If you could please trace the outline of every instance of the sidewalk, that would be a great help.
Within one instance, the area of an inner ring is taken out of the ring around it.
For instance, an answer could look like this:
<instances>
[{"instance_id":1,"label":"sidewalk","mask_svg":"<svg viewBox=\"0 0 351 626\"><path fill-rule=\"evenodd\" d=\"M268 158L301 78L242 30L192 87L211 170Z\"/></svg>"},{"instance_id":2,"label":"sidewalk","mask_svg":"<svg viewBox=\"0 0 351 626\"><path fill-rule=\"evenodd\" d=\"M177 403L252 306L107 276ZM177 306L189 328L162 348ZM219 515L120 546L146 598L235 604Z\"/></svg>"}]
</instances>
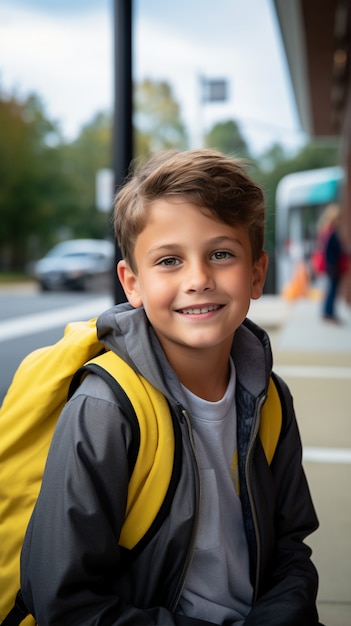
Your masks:
<instances>
[{"instance_id":1,"label":"sidewalk","mask_svg":"<svg viewBox=\"0 0 351 626\"><path fill-rule=\"evenodd\" d=\"M327 626L351 626L351 543L350 539L351 517L351 422L350 399L351 365L351 308L340 302L338 308L338 314L343 323L339 326L322 320L320 314L320 301L311 299L302 299L290 302L276 296L263 296L260 300L252 302L249 317L265 328L271 337L275 369L287 381L294 398L294 403L304 449L304 466L321 526L307 541L313 551L313 559L319 572L320 579L318 606L321 622Z\"/></svg>"},{"instance_id":2,"label":"sidewalk","mask_svg":"<svg viewBox=\"0 0 351 626\"><path fill-rule=\"evenodd\" d=\"M316 299L301 299L294 301L288 301L280 296L268 295L252 302L248 317L265 329L271 337L275 362L292 364L307 365L311 364L320 365L351 366L351 307L342 301L338 303L338 316L341 321L340 325L323 320L320 314L320 302Z\"/></svg>"}]
</instances>

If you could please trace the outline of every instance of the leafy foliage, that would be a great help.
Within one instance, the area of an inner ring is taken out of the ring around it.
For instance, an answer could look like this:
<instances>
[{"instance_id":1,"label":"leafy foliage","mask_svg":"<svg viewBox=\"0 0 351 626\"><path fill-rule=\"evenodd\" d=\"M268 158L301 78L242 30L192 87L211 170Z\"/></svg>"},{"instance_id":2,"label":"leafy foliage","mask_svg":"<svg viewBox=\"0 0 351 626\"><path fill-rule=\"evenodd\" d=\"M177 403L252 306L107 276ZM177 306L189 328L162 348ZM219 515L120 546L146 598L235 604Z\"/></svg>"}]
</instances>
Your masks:
<instances>
[{"instance_id":1,"label":"leafy foliage","mask_svg":"<svg viewBox=\"0 0 351 626\"><path fill-rule=\"evenodd\" d=\"M112 147L111 143L112 127L112 120L109 114L99 112L89 124L85 125L77 139L70 144L62 147L62 152L64 156L65 172L72 191L70 199L61 217L66 226L71 230L75 237L84 237L103 238L108 235L109 224L105 214L98 211L96 207L96 175L99 170L110 167L112 159Z\"/></svg>"},{"instance_id":2,"label":"leafy foliage","mask_svg":"<svg viewBox=\"0 0 351 626\"><path fill-rule=\"evenodd\" d=\"M238 124L232 120L216 123L206 136L206 143L207 147L215 148L226 154L230 154L234 156L249 159L251 158L249 149L245 140L241 134Z\"/></svg>"},{"instance_id":3,"label":"leafy foliage","mask_svg":"<svg viewBox=\"0 0 351 626\"><path fill-rule=\"evenodd\" d=\"M27 262L40 256L54 243L66 237L107 237L110 227L108 215L97 211L95 197L96 174L100 169L112 167L112 114L100 112L83 128L75 141L65 143L60 134L58 126L47 118L40 100L34 94L22 102L13 96L5 97L0 93L0 209L1 215L0 240L0 271L23 269ZM134 88L135 155L144 157L160 150L169 148L186 149L188 145L187 133L181 118L180 108L168 83L145 80ZM274 145L258 159L249 172L266 190L267 212L266 246L269 252L274 251L275 196L278 183L284 175L293 172L333 165L339 162L337 147L308 143L298 154L288 157L280 145ZM206 137L206 144L223 152L251 160L249 149L237 123L232 119L214 125Z\"/></svg>"},{"instance_id":4,"label":"leafy foliage","mask_svg":"<svg viewBox=\"0 0 351 626\"><path fill-rule=\"evenodd\" d=\"M164 149L176 148L181 150L187 148L187 135L183 124L180 117L180 110L179 105L174 98L170 85L163 81L157 82L149 80L146 80L136 85L134 91L134 123L136 130L135 155L145 157Z\"/></svg>"},{"instance_id":5,"label":"leafy foliage","mask_svg":"<svg viewBox=\"0 0 351 626\"><path fill-rule=\"evenodd\" d=\"M58 138L57 128L44 117L40 101L32 95L22 104L14 98L0 99L0 125L2 130L0 136L0 211L2 216L0 233L1 263L10 268L22 267L29 253L37 246L40 240L50 236L50 222L56 222L68 191L68 187L62 171L62 162L58 148L51 145L54 138Z\"/></svg>"}]
</instances>

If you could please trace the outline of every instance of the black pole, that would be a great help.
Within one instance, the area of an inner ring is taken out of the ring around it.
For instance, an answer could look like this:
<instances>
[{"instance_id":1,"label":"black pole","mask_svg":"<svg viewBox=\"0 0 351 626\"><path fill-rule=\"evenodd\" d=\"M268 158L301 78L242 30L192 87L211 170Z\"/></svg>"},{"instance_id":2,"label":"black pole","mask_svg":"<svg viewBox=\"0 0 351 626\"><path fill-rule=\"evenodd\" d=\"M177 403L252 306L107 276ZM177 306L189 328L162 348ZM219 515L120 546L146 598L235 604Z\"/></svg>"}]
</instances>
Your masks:
<instances>
[{"instance_id":1,"label":"black pole","mask_svg":"<svg viewBox=\"0 0 351 626\"><path fill-rule=\"evenodd\" d=\"M133 135L132 114L133 110L132 87L132 0L114 0L114 113L113 136L113 159L114 181L116 191L121 186L127 174L130 163L133 157ZM116 304L127 300L118 278L114 282L114 299ZM121 258L120 250L116 242L116 264Z\"/></svg>"}]
</instances>

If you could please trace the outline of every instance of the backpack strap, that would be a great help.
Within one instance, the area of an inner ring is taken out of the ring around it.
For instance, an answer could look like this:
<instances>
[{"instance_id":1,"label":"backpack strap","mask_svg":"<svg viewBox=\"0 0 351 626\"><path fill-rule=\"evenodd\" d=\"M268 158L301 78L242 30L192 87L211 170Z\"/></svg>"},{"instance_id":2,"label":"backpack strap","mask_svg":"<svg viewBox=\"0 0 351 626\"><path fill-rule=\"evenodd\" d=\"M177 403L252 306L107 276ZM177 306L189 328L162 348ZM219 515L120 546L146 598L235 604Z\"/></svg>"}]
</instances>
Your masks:
<instances>
[{"instance_id":1,"label":"backpack strap","mask_svg":"<svg viewBox=\"0 0 351 626\"><path fill-rule=\"evenodd\" d=\"M149 536L160 511L164 509L163 505L169 490L177 481L175 475L178 471L175 462L175 440L176 420L173 420L169 405L164 395L146 379L135 371L120 357L112 351L108 351L87 363L78 373L78 380L82 380L82 375L90 371L104 378L116 395L118 403L132 427L133 435L139 430L138 441L134 448L128 491L126 514L119 541L121 546L130 550L134 549L145 536Z\"/></svg>"},{"instance_id":2,"label":"backpack strap","mask_svg":"<svg viewBox=\"0 0 351 626\"><path fill-rule=\"evenodd\" d=\"M97 357L77 370L73 377L69 388L68 399L70 399L81 383L83 379L90 372L101 377L106 382L113 392L117 401L119 407L128 421L132 431L132 439L131 446L128 452L128 456L129 476L131 476L134 469L140 446L140 432L139 423L132 404L128 396L116 378L104 367L99 364L100 359Z\"/></svg>"},{"instance_id":3,"label":"backpack strap","mask_svg":"<svg viewBox=\"0 0 351 626\"><path fill-rule=\"evenodd\" d=\"M278 383L277 378L273 372L269 382L267 398L262 408L260 425L259 430L259 434L268 464L271 464L279 438L282 426L283 415L281 398L278 389Z\"/></svg>"}]
</instances>

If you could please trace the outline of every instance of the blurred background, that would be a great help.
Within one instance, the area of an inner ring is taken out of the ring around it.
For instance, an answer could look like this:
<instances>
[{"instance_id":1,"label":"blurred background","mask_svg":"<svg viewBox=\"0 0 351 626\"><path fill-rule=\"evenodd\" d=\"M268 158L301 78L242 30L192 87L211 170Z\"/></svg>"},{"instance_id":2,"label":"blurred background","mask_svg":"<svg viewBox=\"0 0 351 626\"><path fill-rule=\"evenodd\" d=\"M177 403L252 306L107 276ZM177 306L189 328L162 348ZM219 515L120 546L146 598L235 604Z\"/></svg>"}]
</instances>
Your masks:
<instances>
[{"instance_id":1,"label":"blurred background","mask_svg":"<svg viewBox=\"0 0 351 626\"><path fill-rule=\"evenodd\" d=\"M309 542L321 577L318 603L321 619L327 626L351 626L351 544L349 538L351 515L351 439L349 394L351 375L351 272L345 276L337 302L341 325L325 323L321 318L323 279L312 271L311 255L316 245L318 219L327 204L338 201L342 212L341 232L345 245L351 251L351 9L349 0L187 0L74 0L1 0L0 9L0 402L20 361L31 350L57 341L68 321L92 318L114 303L125 299L114 274L119 251L114 242L111 224L113 193L122 184L132 158L144 157L165 148L186 149L207 146L251 160L250 173L264 187L267 200L266 248L271 256L264 297L252 303L249 316L270 332L276 371L285 377L293 394L303 443L304 463L321 525Z\"/></svg>"},{"instance_id":2,"label":"blurred background","mask_svg":"<svg viewBox=\"0 0 351 626\"><path fill-rule=\"evenodd\" d=\"M122 181L130 160L171 146L181 149L209 146L252 160L252 173L266 189L268 209L266 244L271 260L265 292L279 293L292 274L297 260L308 257L314 244L317 218L324 205L332 198L343 196L348 204L342 137L346 98L345 80L350 78L348 2L325 0L322 5L312 0L285 2L269 0L218 0L215 10L210 0L179 0L176 6L159 0L89 0L85 1L3 0L0 7L0 278L30 273L34 262L61 240L81 238L111 238L110 216L113 192ZM343 167L342 173L329 170L322 174L324 193L313 191L317 183L294 182L294 187L277 199L277 185L287 174L338 166ZM334 100L337 87L340 100Z\"/></svg>"}]
</instances>

